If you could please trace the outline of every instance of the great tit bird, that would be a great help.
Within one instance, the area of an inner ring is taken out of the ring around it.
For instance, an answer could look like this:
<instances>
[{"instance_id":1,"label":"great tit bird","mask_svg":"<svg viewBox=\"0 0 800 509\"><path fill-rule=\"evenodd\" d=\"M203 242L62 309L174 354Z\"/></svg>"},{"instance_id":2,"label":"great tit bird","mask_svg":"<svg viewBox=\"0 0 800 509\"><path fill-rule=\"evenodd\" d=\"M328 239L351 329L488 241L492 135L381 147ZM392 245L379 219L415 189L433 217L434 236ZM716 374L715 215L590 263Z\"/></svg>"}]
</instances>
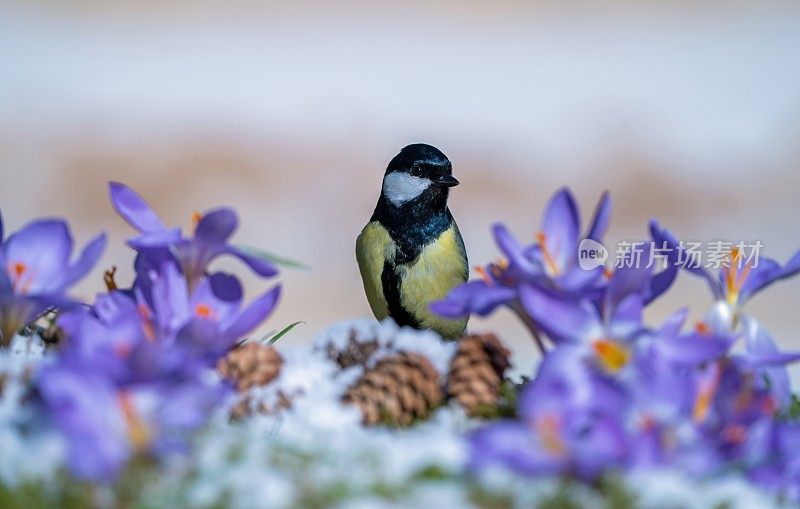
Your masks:
<instances>
[{"instance_id":1,"label":"great tit bird","mask_svg":"<svg viewBox=\"0 0 800 509\"><path fill-rule=\"evenodd\" d=\"M380 320L390 315L399 325L405 325L420 329L431 329L447 339L458 338L465 330L467 319L453 320L443 318L430 312L429 305L432 301L443 299L450 290L468 280L468 263L464 244L456 223L447 206L448 190L460 183L452 175L452 163L439 149L426 144L414 144L405 147L390 162L384 175L381 194L371 219L357 238L356 255L367 298L374 315Z\"/></svg>"}]
</instances>

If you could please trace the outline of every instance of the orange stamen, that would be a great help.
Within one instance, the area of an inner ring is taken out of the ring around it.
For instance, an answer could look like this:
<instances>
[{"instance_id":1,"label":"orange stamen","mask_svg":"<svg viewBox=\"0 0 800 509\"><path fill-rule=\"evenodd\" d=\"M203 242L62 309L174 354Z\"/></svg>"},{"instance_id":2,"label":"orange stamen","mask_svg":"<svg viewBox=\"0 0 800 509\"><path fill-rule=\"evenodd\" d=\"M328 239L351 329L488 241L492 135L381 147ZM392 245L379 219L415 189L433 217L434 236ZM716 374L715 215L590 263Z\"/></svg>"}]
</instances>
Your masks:
<instances>
[{"instance_id":1,"label":"orange stamen","mask_svg":"<svg viewBox=\"0 0 800 509\"><path fill-rule=\"evenodd\" d=\"M608 267L604 267L603 272L604 277L607 279L611 279L614 273L612 269Z\"/></svg>"},{"instance_id":2,"label":"orange stamen","mask_svg":"<svg viewBox=\"0 0 800 509\"><path fill-rule=\"evenodd\" d=\"M156 338L156 333L155 328L150 311L144 304L139 304L137 308L140 315L142 319L142 325L145 336L150 342L154 342Z\"/></svg>"},{"instance_id":3,"label":"orange stamen","mask_svg":"<svg viewBox=\"0 0 800 509\"><path fill-rule=\"evenodd\" d=\"M646 414L641 416L640 425L643 430L653 430L656 426L656 420L651 416Z\"/></svg>"},{"instance_id":4,"label":"orange stamen","mask_svg":"<svg viewBox=\"0 0 800 509\"><path fill-rule=\"evenodd\" d=\"M474 270L484 282L488 285L492 286L494 283L493 281L487 272L484 266L478 265L474 267Z\"/></svg>"},{"instance_id":5,"label":"orange stamen","mask_svg":"<svg viewBox=\"0 0 800 509\"><path fill-rule=\"evenodd\" d=\"M123 359L129 356L133 348L129 345L124 343L117 343L113 348L115 355Z\"/></svg>"},{"instance_id":6,"label":"orange stamen","mask_svg":"<svg viewBox=\"0 0 800 509\"><path fill-rule=\"evenodd\" d=\"M747 433L747 428L740 424L729 424L723 428L721 434L723 439L727 442L734 444L738 444L742 443L746 439Z\"/></svg>"},{"instance_id":7,"label":"orange stamen","mask_svg":"<svg viewBox=\"0 0 800 509\"><path fill-rule=\"evenodd\" d=\"M592 342L592 348L600 360L604 368L609 372L614 373L618 371L627 364L630 354L622 345L614 341L606 339L599 339Z\"/></svg>"},{"instance_id":8,"label":"orange stamen","mask_svg":"<svg viewBox=\"0 0 800 509\"><path fill-rule=\"evenodd\" d=\"M127 432L128 438L135 451L140 452L146 449L150 441L150 433L145 423L139 416L132 398L128 392L124 391L118 392L118 403L122 411L127 427Z\"/></svg>"},{"instance_id":9,"label":"orange stamen","mask_svg":"<svg viewBox=\"0 0 800 509\"><path fill-rule=\"evenodd\" d=\"M710 335L711 333L711 329L709 325L705 322L701 321L699 321L695 324L695 328L696 332L702 335Z\"/></svg>"},{"instance_id":10,"label":"orange stamen","mask_svg":"<svg viewBox=\"0 0 800 509\"><path fill-rule=\"evenodd\" d=\"M559 419L553 415L544 415L535 422L535 430L539 437L545 450L555 455L564 456L567 451L566 445L559 435L559 427L560 429Z\"/></svg>"},{"instance_id":11,"label":"orange stamen","mask_svg":"<svg viewBox=\"0 0 800 509\"><path fill-rule=\"evenodd\" d=\"M197 230L196 229L199 223L202 219L203 217L201 213L197 211L193 212L191 217L192 227L193 230Z\"/></svg>"},{"instance_id":12,"label":"orange stamen","mask_svg":"<svg viewBox=\"0 0 800 509\"><path fill-rule=\"evenodd\" d=\"M720 374L719 369L716 369L713 378L703 381L694 404L692 417L695 423L701 423L705 420L716 393L719 383Z\"/></svg>"},{"instance_id":13,"label":"orange stamen","mask_svg":"<svg viewBox=\"0 0 800 509\"><path fill-rule=\"evenodd\" d=\"M500 258L493 263L489 264L489 268L491 273L495 279L501 279L504 273L509 266L509 262L504 258Z\"/></svg>"},{"instance_id":14,"label":"orange stamen","mask_svg":"<svg viewBox=\"0 0 800 509\"><path fill-rule=\"evenodd\" d=\"M210 318L212 314L212 310L208 305L204 304L198 304L195 309L196 315L202 318L206 318L206 319Z\"/></svg>"},{"instance_id":15,"label":"orange stamen","mask_svg":"<svg viewBox=\"0 0 800 509\"><path fill-rule=\"evenodd\" d=\"M738 247L734 247L731 251L729 258L729 266L723 268L724 277L727 291L727 300L731 305L735 305L738 301L739 293L752 268L751 260L746 262L740 272L739 267L741 263L742 255L741 251Z\"/></svg>"},{"instance_id":16,"label":"orange stamen","mask_svg":"<svg viewBox=\"0 0 800 509\"><path fill-rule=\"evenodd\" d=\"M768 395L763 401L761 407L762 405L762 410L765 414L769 415L773 415L778 409L777 403L775 399L772 395Z\"/></svg>"},{"instance_id":17,"label":"orange stamen","mask_svg":"<svg viewBox=\"0 0 800 509\"><path fill-rule=\"evenodd\" d=\"M21 293L27 293L28 290L33 281L32 277L28 277L26 282L25 282L20 286L23 278L29 270L24 262L16 262L9 265L8 270L12 277L12 285L13 289Z\"/></svg>"},{"instance_id":18,"label":"orange stamen","mask_svg":"<svg viewBox=\"0 0 800 509\"><path fill-rule=\"evenodd\" d=\"M547 238L545 233L540 231L536 235L536 240L540 247L541 252L548 269L552 275L557 275L560 271L556 262L549 250L546 243Z\"/></svg>"}]
</instances>

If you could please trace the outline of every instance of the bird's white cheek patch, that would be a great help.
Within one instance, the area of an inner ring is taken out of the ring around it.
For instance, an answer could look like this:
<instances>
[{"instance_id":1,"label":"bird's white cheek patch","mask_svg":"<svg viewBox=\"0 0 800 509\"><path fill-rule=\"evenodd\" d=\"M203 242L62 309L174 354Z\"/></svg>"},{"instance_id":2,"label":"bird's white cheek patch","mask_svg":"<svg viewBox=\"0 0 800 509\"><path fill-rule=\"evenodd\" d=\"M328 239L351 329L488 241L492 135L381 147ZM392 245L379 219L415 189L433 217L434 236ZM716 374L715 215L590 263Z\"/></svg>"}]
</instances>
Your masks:
<instances>
[{"instance_id":1,"label":"bird's white cheek patch","mask_svg":"<svg viewBox=\"0 0 800 509\"><path fill-rule=\"evenodd\" d=\"M417 197L429 187L432 183L429 179L414 177L407 173L401 172L392 172L384 177L383 186L383 193L386 198L396 206L398 206Z\"/></svg>"}]
</instances>

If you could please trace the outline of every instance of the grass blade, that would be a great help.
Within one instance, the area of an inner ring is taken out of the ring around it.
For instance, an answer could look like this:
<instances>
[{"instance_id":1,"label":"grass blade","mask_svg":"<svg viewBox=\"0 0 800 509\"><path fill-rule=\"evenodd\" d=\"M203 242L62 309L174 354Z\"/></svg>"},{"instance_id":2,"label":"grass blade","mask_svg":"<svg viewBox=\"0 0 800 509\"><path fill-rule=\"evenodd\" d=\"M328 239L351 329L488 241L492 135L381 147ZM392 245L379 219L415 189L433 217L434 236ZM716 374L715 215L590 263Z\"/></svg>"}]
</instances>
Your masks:
<instances>
[{"instance_id":1,"label":"grass blade","mask_svg":"<svg viewBox=\"0 0 800 509\"><path fill-rule=\"evenodd\" d=\"M309 267L303 263L268 252L262 249L251 246L238 244L234 246L248 255L267 261L275 265L290 268L307 270Z\"/></svg>"}]
</instances>

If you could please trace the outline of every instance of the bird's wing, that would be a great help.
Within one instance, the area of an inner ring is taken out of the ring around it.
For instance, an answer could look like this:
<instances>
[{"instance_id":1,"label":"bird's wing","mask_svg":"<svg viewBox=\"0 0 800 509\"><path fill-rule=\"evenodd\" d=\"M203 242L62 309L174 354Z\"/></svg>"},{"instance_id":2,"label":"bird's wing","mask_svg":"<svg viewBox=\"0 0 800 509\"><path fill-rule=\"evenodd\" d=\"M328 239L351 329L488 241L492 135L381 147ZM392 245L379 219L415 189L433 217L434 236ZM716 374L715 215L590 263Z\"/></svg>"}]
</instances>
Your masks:
<instances>
[{"instance_id":1,"label":"bird's wing","mask_svg":"<svg viewBox=\"0 0 800 509\"><path fill-rule=\"evenodd\" d=\"M459 337L466 327L466 320L448 320L435 315L428 308L432 301L441 300L455 287L465 282L468 274L467 263L462 241L454 222L450 227L441 234L437 240L425 246L415 261L404 266L405 272L401 275L402 280L400 301L402 305L417 321L421 327L433 329L446 338Z\"/></svg>"},{"instance_id":2,"label":"bird's wing","mask_svg":"<svg viewBox=\"0 0 800 509\"><path fill-rule=\"evenodd\" d=\"M385 260L394 258L395 244L387 230L378 221L372 221L366 225L356 240L356 255L366 295L372 311L378 320L382 320L388 316L388 306L384 294L381 279Z\"/></svg>"}]
</instances>

